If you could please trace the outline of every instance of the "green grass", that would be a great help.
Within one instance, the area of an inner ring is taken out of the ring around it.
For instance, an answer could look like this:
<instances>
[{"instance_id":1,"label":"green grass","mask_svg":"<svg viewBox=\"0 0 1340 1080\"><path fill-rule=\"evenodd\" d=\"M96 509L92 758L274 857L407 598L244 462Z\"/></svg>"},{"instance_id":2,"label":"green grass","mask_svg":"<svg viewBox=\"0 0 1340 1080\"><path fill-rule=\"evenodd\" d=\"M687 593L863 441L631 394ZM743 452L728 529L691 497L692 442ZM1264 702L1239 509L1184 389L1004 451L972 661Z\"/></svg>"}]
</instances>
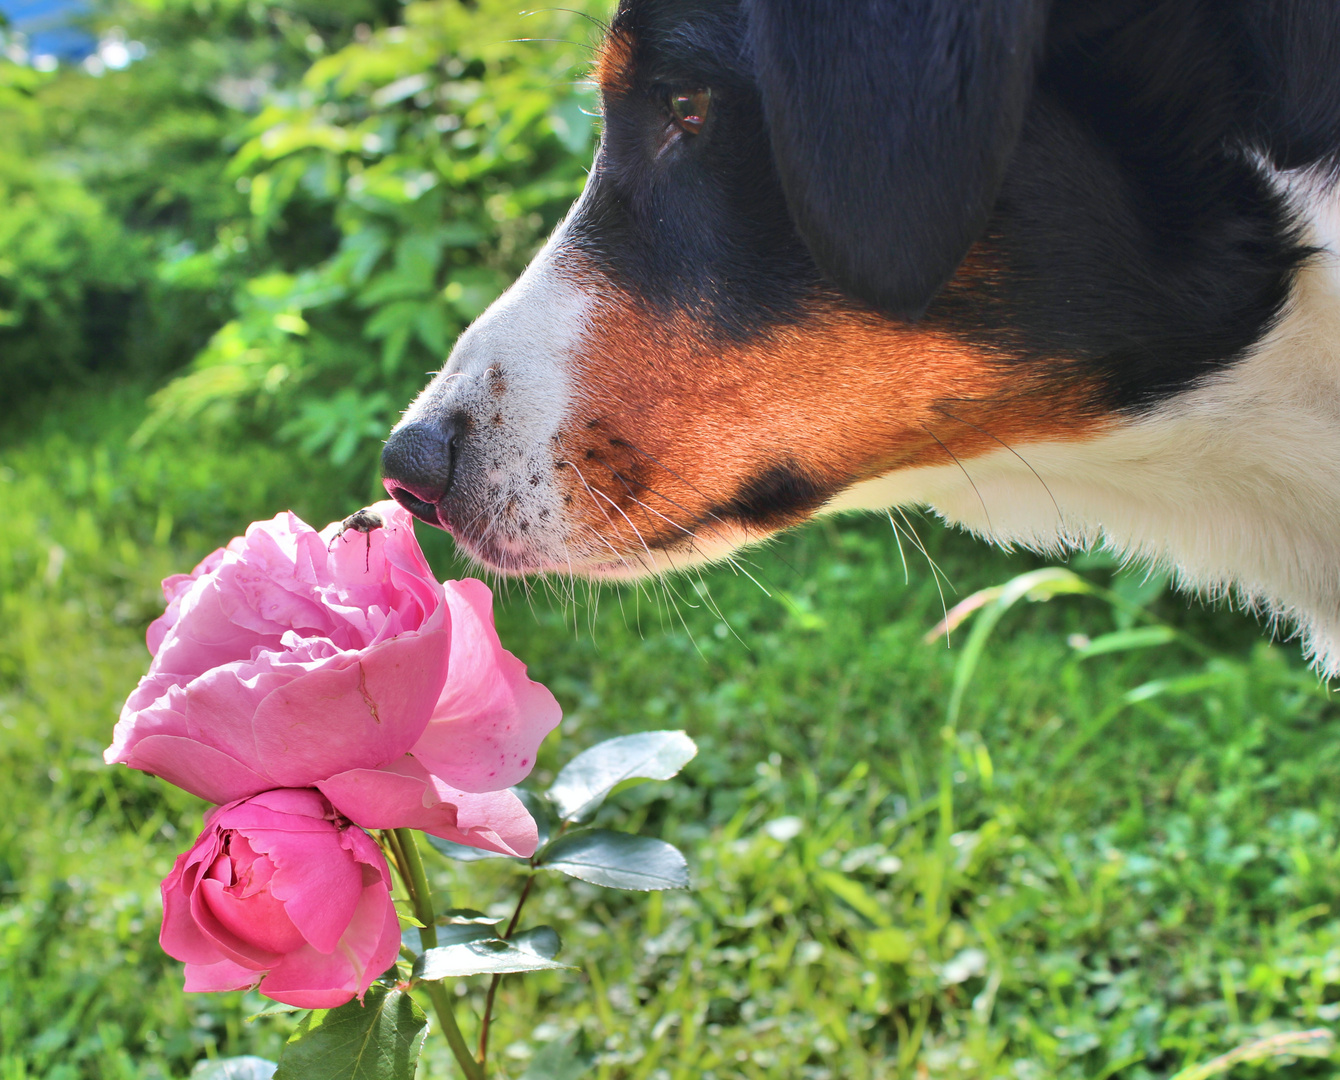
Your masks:
<instances>
[{"instance_id":1,"label":"green grass","mask_svg":"<svg viewBox=\"0 0 1340 1080\"><path fill-rule=\"evenodd\" d=\"M1070 644L1126 625L1121 610L1089 596L1012 607L988 641L951 730L946 706L972 623L956 631L953 648L921 641L943 612L932 574L908 543L909 582L887 521L825 521L751 555L748 578L724 569L641 592L605 592L574 607L513 584L498 616L503 639L559 697L567 716L542 753L537 783L579 749L615 733L682 726L702 753L677 781L629 789L600 812L612 822L669 839L688 853L696 888L680 895L620 894L546 877L525 921L554 923L580 973L504 979L494 1040L500 1075L518 1076L537 1047L577 1026L600 1048L600 1080L1164 1078L1260 1035L1340 1022L1340 817L1337 707L1289 646L1269 646L1248 619L1203 609L1090 561L1083 576L1121 591L1179 634L1170 644L1085 658ZM319 526L374 494L370 477L337 475L266 445L189 441L132 452L124 444L143 412L135 386L54 398L0 448L0 750L8 783L0 791L0 1080L183 1077L203 1055L276 1054L287 1019L245 1023L258 997L181 994L179 967L157 950L157 883L198 827L201 804L153 779L100 764L120 702L147 663L142 630L159 608L156 580L189 565L251 520L291 505ZM921 523L919 531L961 597L1039 566ZM455 904L505 906L516 892L509 865L441 863L432 869ZM1232 1076L1332 1077L1338 1058L1238 1066ZM443 536L422 537L443 575L461 573ZM444 1047L434 1038L421 1077L454 1076ZM465 1023L482 1002L483 980L463 981Z\"/></svg>"}]
</instances>

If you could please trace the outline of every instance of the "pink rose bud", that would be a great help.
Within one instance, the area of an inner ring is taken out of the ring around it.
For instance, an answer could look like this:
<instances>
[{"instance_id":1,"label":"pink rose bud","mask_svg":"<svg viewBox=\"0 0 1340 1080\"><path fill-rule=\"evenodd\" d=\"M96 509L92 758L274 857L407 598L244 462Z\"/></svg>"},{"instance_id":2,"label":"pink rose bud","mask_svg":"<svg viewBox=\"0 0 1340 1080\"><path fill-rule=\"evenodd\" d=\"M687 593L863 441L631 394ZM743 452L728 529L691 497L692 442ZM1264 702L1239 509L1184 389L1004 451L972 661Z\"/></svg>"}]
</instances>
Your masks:
<instances>
[{"instance_id":1,"label":"pink rose bud","mask_svg":"<svg viewBox=\"0 0 1340 1080\"><path fill-rule=\"evenodd\" d=\"M166 953L186 963L186 991L223 991L257 987L267 997L302 1008L333 1008L365 993L370 984L394 963L400 946L399 924L390 894L390 875L385 859L372 838L340 817L316 790L274 790L212 810L192 849L179 857L162 886L164 917L159 941Z\"/></svg>"}]
</instances>

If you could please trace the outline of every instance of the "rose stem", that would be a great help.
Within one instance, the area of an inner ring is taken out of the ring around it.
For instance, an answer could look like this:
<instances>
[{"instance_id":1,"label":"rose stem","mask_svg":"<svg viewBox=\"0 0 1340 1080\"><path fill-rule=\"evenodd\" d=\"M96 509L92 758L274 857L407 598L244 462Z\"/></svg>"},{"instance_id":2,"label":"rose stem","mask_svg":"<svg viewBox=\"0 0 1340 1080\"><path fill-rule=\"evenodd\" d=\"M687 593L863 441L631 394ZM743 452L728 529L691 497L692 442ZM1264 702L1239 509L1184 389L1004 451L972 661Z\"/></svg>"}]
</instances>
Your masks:
<instances>
[{"instance_id":1,"label":"rose stem","mask_svg":"<svg viewBox=\"0 0 1340 1080\"><path fill-rule=\"evenodd\" d=\"M400 828L390 831L396 850L402 878L410 895L417 919L423 924L419 929L421 945L426 950L437 946L437 936L431 891L412 829ZM428 994L450 1047L468 1080L485 1080L485 1072L481 1063L474 1061L454 1016L451 1000L441 980L425 981L421 984Z\"/></svg>"},{"instance_id":2,"label":"rose stem","mask_svg":"<svg viewBox=\"0 0 1340 1080\"><path fill-rule=\"evenodd\" d=\"M486 1061L492 1009L502 975L495 975L491 979L486 999L481 1026L478 1060L482 1066ZM533 887L539 853L538 849L529 861L530 875L527 879L505 932L502 936L504 940L510 939L518 924L522 909ZM561 837L572 822L564 821L553 839Z\"/></svg>"},{"instance_id":3,"label":"rose stem","mask_svg":"<svg viewBox=\"0 0 1340 1080\"><path fill-rule=\"evenodd\" d=\"M492 1010L502 975L495 974L491 979L484 1007L480 1033L478 1060L481 1065L486 1062ZM534 867L532 864L531 873L526 881L504 935L503 940L509 939L515 931L524 905L530 893L535 880Z\"/></svg>"}]
</instances>

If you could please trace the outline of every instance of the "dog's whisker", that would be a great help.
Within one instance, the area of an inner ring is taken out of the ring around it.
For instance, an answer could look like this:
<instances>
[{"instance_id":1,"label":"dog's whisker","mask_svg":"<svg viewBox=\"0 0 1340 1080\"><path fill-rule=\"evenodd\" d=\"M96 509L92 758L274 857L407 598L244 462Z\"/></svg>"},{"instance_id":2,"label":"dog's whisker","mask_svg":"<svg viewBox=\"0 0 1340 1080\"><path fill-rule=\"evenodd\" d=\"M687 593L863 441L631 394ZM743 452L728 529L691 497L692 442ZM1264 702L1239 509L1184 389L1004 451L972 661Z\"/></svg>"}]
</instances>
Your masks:
<instances>
[{"instance_id":1,"label":"dog's whisker","mask_svg":"<svg viewBox=\"0 0 1340 1080\"><path fill-rule=\"evenodd\" d=\"M887 515L892 528L905 577L905 586L910 585L910 576L908 564L902 544L901 536L897 524L894 522L891 511Z\"/></svg>"},{"instance_id":2,"label":"dog's whisker","mask_svg":"<svg viewBox=\"0 0 1340 1080\"><path fill-rule=\"evenodd\" d=\"M628 477L598 456L593 459L604 465L617 477L626 484L631 483L636 484L650 494L662 499L691 518L694 514L680 503L635 477Z\"/></svg>"},{"instance_id":3,"label":"dog's whisker","mask_svg":"<svg viewBox=\"0 0 1340 1080\"><path fill-rule=\"evenodd\" d=\"M1057 512L1058 521L1064 520L1060 506L1049 486L1037 471L1020 453L1007 443L986 429L951 414L941 406L936 406L936 410L949 419L965 425L985 435L1001 445L1023 464L1033 475L1043 487Z\"/></svg>"},{"instance_id":4,"label":"dog's whisker","mask_svg":"<svg viewBox=\"0 0 1340 1080\"><path fill-rule=\"evenodd\" d=\"M629 485L630 480L600 458L594 459L609 469L614 476L624 485L627 496L634 503L646 512L655 516L686 535L689 540L689 550L691 554L698 553L697 543L698 537L695 531L685 526L657 510L649 504L634 495ZM651 493L660 495L655 491L639 481L633 480Z\"/></svg>"},{"instance_id":5,"label":"dog's whisker","mask_svg":"<svg viewBox=\"0 0 1340 1080\"><path fill-rule=\"evenodd\" d=\"M614 554L616 559L633 575L633 569L626 559L610 541L593 526L588 526L589 531ZM592 503L601 511L611 529L614 528L613 521L595 499L590 487L575 465L569 464L581 481L591 499Z\"/></svg>"},{"instance_id":6,"label":"dog's whisker","mask_svg":"<svg viewBox=\"0 0 1340 1080\"><path fill-rule=\"evenodd\" d=\"M984 499L975 482L960 460L938 436L925 424L921 424L922 429L937 443L954 462L966 478L976 494L986 519L986 523L989 531L995 531L991 521L990 514Z\"/></svg>"},{"instance_id":7,"label":"dog's whisker","mask_svg":"<svg viewBox=\"0 0 1340 1080\"><path fill-rule=\"evenodd\" d=\"M597 496L605 499L616 512L628 523L629 527L642 545L651 564L649 571L656 566L656 557L640 532L624 510L612 499L602 491L596 489L592 492Z\"/></svg>"},{"instance_id":8,"label":"dog's whisker","mask_svg":"<svg viewBox=\"0 0 1340 1080\"><path fill-rule=\"evenodd\" d=\"M921 553L926 560L932 572L932 578L940 598L944 615L947 619L948 610L947 603L942 584L942 577L945 584L950 584L922 541L901 507L894 508L904 524L908 538ZM889 520L895 531L895 536L899 530L890 512Z\"/></svg>"},{"instance_id":9,"label":"dog's whisker","mask_svg":"<svg viewBox=\"0 0 1340 1080\"><path fill-rule=\"evenodd\" d=\"M610 439L611 444L624 447L652 462L701 497L710 505L711 500L706 493L690 482L680 474L646 451L622 438ZM728 524L725 520L709 510L706 514L724 525Z\"/></svg>"},{"instance_id":10,"label":"dog's whisker","mask_svg":"<svg viewBox=\"0 0 1340 1080\"><path fill-rule=\"evenodd\" d=\"M521 12L521 17L526 18L539 14L557 12L575 15L585 19L606 35L610 33L611 28L609 24L587 12L565 7L545 7Z\"/></svg>"}]
</instances>

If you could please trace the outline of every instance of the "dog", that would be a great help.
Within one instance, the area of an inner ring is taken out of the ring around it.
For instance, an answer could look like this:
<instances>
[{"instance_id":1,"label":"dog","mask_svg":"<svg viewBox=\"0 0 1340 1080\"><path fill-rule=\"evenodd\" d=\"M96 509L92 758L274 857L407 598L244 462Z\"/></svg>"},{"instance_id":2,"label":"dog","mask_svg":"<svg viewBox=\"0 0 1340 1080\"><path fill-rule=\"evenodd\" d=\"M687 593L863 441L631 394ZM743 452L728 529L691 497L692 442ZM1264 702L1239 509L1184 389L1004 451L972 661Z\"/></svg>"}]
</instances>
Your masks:
<instances>
[{"instance_id":1,"label":"dog","mask_svg":"<svg viewBox=\"0 0 1340 1080\"><path fill-rule=\"evenodd\" d=\"M1321 674L1340 675L1340 3L1313 0L621 0L597 60L604 129L584 193L518 281L460 337L445 367L412 404L383 447L387 491L422 520L448 529L469 554L497 571L631 578L711 561L823 512L922 505L991 541L1049 552L1104 544L1125 558L1169 565L1184 588L1237 600L1295 629Z\"/></svg>"}]
</instances>

